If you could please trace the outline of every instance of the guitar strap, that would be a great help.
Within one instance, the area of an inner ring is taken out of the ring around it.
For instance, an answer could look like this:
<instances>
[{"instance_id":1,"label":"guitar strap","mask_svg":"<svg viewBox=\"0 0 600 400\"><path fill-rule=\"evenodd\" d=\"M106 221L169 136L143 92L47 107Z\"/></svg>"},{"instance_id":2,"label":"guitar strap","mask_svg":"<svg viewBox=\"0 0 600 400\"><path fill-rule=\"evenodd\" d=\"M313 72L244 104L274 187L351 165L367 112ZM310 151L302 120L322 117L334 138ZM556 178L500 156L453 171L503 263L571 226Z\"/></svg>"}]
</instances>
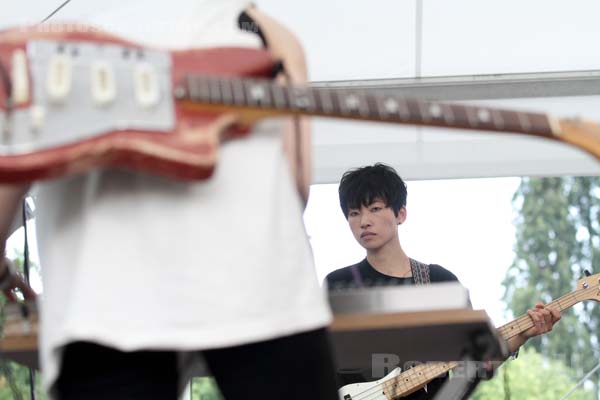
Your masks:
<instances>
[{"instance_id":1,"label":"guitar strap","mask_svg":"<svg viewBox=\"0 0 600 400\"><path fill-rule=\"evenodd\" d=\"M411 267L413 280L415 285L419 286L424 285L431 283L430 276L430 272L429 265L423 263L419 261L409 258Z\"/></svg>"},{"instance_id":2,"label":"guitar strap","mask_svg":"<svg viewBox=\"0 0 600 400\"><path fill-rule=\"evenodd\" d=\"M293 144L295 151L295 164L298 188L302 184L303 180L304 162L301 151L301 133L302 135L299 116L295 115L293 118ZM263 31L259 26L246 11L242 11L238 18L238 27L242 30L257 34L260 38L265 49L269 49L269 44ZM280 73L289 85L292 83L291 79L282 61L278 61L273 67L272 73L272 78L276 78Z\"/></svg>"}]
</instances>

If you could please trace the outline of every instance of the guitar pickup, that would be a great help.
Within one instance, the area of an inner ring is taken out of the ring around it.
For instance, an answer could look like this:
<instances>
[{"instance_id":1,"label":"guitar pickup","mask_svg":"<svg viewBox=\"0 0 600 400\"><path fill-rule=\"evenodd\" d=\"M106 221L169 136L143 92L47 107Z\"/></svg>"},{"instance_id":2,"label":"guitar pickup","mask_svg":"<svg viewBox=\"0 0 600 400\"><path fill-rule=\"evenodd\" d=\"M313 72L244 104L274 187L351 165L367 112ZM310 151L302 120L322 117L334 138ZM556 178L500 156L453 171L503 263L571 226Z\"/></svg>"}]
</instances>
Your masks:
<instances>
[{"instance_id":1,"label":"guitar pickup","mask_svg":"<svg viewBox=\"0 0 600 400\"><path fill-rule=\"evenodd\" d=\"M106 106L115 101L117 93L115 76L112 68L110 64L106 62L94 62L91 67L91 88L92 98L96 105L101 106Z\"/></svg>"},{"instance_id":2,"label":"guitar pickup","mask_svg":"<svg viewBox=\"0 0 600 400\"><path fill-rule=\"evenodd\" d=\"M12 54L12 100L15 105L21 105L27 103L29 100L30 84L28 71L26 54L23 50L19 49Z\"/></svg>"},{"instance_id":3,"label":"guitar pickup","mask_svg":"<svg viewBox=\"0 0 600 400\"><path fill-rule=\"evenodd\" d=\"M49 63L49 68L47 78L47 93L50 101L54 103L64 103L71 90L72 80L72 64L70 59L66 55L58 54L52 57Z\"/></svg>"},{"instance_id":4,"label":"guitar pickup","mask_svg":"<svg viewBox=\"0 0 600 400\"><path fill-rule=\"evenodd\" d=\"M134 69L134 86L136 101L144 108L151 108L157 105L160 101L160 86L159 84L158 75L154 66L148 63L138 63Z\"/></svg>"}]
</instances>

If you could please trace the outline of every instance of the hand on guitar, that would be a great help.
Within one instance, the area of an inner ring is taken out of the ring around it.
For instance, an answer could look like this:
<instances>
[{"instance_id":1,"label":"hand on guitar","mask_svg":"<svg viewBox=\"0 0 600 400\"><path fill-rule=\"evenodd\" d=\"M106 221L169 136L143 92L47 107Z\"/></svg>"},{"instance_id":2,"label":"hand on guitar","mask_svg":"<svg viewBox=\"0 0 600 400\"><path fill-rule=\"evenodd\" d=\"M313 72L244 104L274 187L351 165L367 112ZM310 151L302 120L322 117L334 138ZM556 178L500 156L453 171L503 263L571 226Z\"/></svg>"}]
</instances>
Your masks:
<instances>
[{"instance_id":1,"label":"hand on guitar","mask_svg":"<svg viewBox=\"0 0 600 400\"><path fill-rule=\"evenodd\" d=\"M13 302L18 300L14 291L17 290L21 292L25 300L34 300L37 296L35 292L31 287L24 279L14 268L11 261L5 257L0 260L0 289L2 290L8 301Z\"/></svg>"},{"instance_id":2,"label":"hand on guitar","mask_svg":"<svg viewBox=\"0 0 600 400\"><path fill-rule=\"evenodd\" d=\"M561 314L559 310L555 308L547 307L541 302L538 302L535 307L527 311L527 315L531 318L531 321L534 325L508 341L510 352L514 352L529 339L536 336L550 332L555 324L561 319Z\"/></svg>"},{"instance_id":3,"label":"hand on guitar","mask_svg":"<svg viewBox=\"0 0 600 400\"><path fill-rule=\"evenodd\" d=\"M562 318L559 310L552 308L546 308L542 302L538 302L534 308L530 309L527 313L531 318L535 326L522 333L527 338L529 338L543 334L551 331L554 325Z\"/></svg>"},{"instance_id":4,"label":"hand on guitar","mask_svg":"<svg viewBox=\"0 0 600 400\"><path fill-rule=\"evenodd\" d=\"M15 269L11 261L4 256L6 241L10 235L16 228L13 223L22 200L30 187L27 185L0 185L0 290L2 290L9 301L18 301L14 290L18 290L22 293L25 300L31 300L36 298L36 294L30 286L24 279Z\"/></svg>"}]
</instances>

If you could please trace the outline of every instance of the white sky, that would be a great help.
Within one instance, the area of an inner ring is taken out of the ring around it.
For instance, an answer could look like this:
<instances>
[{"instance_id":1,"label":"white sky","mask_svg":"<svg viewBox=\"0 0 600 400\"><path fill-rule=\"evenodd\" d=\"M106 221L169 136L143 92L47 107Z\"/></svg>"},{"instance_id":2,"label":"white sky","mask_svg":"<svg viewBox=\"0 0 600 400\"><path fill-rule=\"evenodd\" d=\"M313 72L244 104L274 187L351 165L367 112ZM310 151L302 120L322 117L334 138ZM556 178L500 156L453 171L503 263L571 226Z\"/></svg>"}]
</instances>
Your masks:
<instances>
[{"instance_id":1,"label":"white sky","mask_svg":"<svg viewBox=\"0 0 600 400\"><path fill-rule=\"evenodd\" d=\"M501 282L508 267L512 263L515 232L513 224L514 217L511 200L520 182L520 178L492 178L436 181L408 181L407 221L400 226L400 241L408 255L423 262L439 264L455 273L463 284L469 289L474 307L486 310L497 326L508 320L503 315L504 306L500 299L503 293ZM356 263L365 257L365 252L354 239L339 207L337 195L338 184L312 186L310 198L304 219L313 249L318 275L321 280L332 270Z\"/></svg>"}]
</instances>

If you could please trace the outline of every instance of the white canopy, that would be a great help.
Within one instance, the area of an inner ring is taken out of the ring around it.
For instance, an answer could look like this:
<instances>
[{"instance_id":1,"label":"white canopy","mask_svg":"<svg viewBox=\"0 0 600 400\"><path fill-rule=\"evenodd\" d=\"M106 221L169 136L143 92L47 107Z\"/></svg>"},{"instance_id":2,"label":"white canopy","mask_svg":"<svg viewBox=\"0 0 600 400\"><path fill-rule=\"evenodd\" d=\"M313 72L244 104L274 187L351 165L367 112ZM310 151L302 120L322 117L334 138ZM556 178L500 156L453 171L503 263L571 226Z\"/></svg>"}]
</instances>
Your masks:
<instances>
[{"instance_id":1,"label":"white canopy","mask_svg":"<svg viewBox=\"0 0 600 400\"><path fill-rule=\"evenodd\" d=\"M274 0L260 0L257 5L293 29L305 45L312 81L366 80L370 79L563 71L583 71L600 69L600 52L595 51L600 38L600 27L596 21L600 11L600 4L581 0L566 2L555 0L485 2L432 0L363 2L338 0L297 2ZM479 134L443 129L391 126L374 123L314 120L315 183L336 182L346 169L379 161L390 163L407 179L428 179L536 175L583 175L600 173L600 164L583 152L558 143L516 136ZM557 116L578 116L600 122L600 96L584 96L489 100L473 102L550 113ZM550 91L543 96L553 96Z\"/></svg>"}]
</instances>

